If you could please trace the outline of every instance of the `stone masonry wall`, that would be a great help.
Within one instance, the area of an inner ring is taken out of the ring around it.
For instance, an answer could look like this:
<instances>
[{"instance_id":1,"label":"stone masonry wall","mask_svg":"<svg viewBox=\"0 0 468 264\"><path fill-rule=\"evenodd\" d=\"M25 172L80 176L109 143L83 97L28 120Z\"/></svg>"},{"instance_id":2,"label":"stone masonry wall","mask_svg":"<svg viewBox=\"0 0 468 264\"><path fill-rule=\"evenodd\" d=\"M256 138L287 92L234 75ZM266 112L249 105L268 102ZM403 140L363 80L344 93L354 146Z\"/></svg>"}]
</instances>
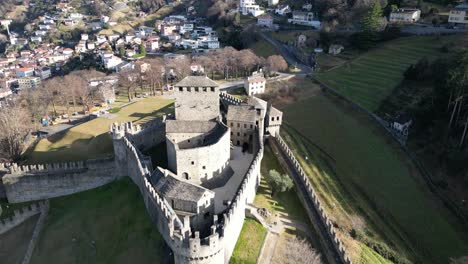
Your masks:
<instances>
[{"instance_id":1,"label":"stone masonry wall","mask_svg":"<svg viewBox=\"0 0 468 264\"><path fill-rule=\"evenodd\" d=\"M22 223L26 220L35 215L41 213L41 209L46 206L46 203L47 202L43 201L36 204L32 204L28 206L21 208L21 210L18 209L14 211L14 215L10 217L0 220L0 234L6 233L6 232Z\"/></svg>"},{"instance_id":2,"label":"stone masonry wall","mask_svg":"<svg viewBox=\"0 0 468 264\"><path fill-rule=\"evenodd\" d=\"M17 166L16 163L8 168L9 172L2 178L7 198L10 203L14 203L38 200L47 199L71 194L98 187L113 181L116 177L115 170L115 164L113 158L104 158L102 159L88 160L84 162L76 162L53 164Z\"/></svg>"},{"instance_id":3,"label":"stone masonry wall","mask_svg":"<svg viewBox=\"0 0 468 264\"><path fill-rule=\"evenodd\" d=\"M182 222L172 209L166 200L156 192L148 179L151 176L144 157L120 129L114 127L110 129L114 140L114 149L117 149L115 160L126 165L117 167L122 170L117 175L128 175L139 188L144 200L148 213L174 254L175 263L188 264L228 263L243 225L246 203L253 202L260 175L260 163L263 156L263 144L259 149L229 208L223 216L223 221L218 221L218 215L214 216L210 236L201 239L199 233L195 229L193 235L190 229L189 223Z\"/></svg>"},{"instance_id":4,"label":"stone masonry wall","mask_svg":"<svg viewBox=\"0 0 468 264\"><path fill-rule=\"evenodd\" d=\"M322 221L325 223L328 235L331 237L332 242L338 253L343 263L352 264L352 262L347 253L340 238L337 236L336 231L331 220L330 220L321 204L321 203L317 195L316 195L312 185L308 177L305 173L300 164L295 157L293 153L285 142L278 133L275 138L279 144L278 144L284 152L292 164L294 164L294 168L300 176L302 183L306 188L306 194L312 199L314 207L316 208Z\"/></svg>"}]
</instances>

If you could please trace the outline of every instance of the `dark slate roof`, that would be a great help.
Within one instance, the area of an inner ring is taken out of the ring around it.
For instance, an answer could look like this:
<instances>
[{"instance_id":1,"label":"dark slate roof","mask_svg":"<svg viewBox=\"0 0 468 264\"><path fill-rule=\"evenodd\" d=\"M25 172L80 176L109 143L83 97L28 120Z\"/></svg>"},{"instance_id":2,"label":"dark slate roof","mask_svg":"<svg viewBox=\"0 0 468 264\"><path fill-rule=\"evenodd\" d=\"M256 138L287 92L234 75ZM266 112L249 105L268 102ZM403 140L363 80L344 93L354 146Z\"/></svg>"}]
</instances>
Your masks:
<instances>
[{"instance_id":1,"label":"dark slate roof","mask_svg":"<svg viewBox=\"0 0 468 264\"><path fill-rule=\"evenodd\" d=\"M216 87L219 85L218 84L209 78L205 76L188 76L175 85L175 87Z\"/></svg>"},{"instance_id":2,"label":"dark slate roof","mask_svg":"<svg viewBox=\"0 0 468 264\"><path fill-rule=\"evenodd\" d=\"M166 123L166 133L207 133L213 130L219 124L215 121L196 121L176 120L167 120Z\"/></svg>"},{"instance_id":3,"label":"dark slate roof","mask_svg":"<svg viewBox=\"0 0 468 264\"><path fill-rule=\"evenodd\" d=\"M157 168L151 177L154 180L158 181L153 185L157 192L167 199L171 200L180 200L194 202L198 202L203 196L207 192L211 192L211 191L199 186L194 185L190 183L177 179L174 174L169 171L165 170L168 174L167 176L164 176L163 172L160 171L164 169Z\"/></svg>"},{"instance_id":4,"label":"dark slate roof","mask_svg":"<svg viewBox=\"0 0 468 264\"><path fill-rule=\"evenodd\" d=\"M250 105L229 105L228 109L227 118L228 121L236 121L251 122L255 122L256 118L256 111L254 107Z\"/></svg>"}]
</instances>

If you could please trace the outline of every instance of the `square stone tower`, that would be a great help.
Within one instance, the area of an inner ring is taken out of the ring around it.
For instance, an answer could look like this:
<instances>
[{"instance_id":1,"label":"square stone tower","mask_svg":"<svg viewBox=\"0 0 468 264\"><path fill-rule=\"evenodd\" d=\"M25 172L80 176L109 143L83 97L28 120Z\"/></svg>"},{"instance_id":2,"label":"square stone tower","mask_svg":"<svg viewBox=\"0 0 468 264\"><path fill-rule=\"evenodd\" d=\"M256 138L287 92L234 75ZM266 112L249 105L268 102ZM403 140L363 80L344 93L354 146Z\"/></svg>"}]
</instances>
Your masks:
<instances>
[{"instance_id":1,"label":"square stone tower","mask_svg":"<svg viewBox=\"0 0 468 264\"><path fill-rule=\"evenodd\" d=\"M190 121L194 120L207 121L217 119L220 115L219 91L218 84L205 76L188 76L175 85L175 95L176 99L175 106L175 114L177 120L185 120Z\"/></svg>"}]
</instances>

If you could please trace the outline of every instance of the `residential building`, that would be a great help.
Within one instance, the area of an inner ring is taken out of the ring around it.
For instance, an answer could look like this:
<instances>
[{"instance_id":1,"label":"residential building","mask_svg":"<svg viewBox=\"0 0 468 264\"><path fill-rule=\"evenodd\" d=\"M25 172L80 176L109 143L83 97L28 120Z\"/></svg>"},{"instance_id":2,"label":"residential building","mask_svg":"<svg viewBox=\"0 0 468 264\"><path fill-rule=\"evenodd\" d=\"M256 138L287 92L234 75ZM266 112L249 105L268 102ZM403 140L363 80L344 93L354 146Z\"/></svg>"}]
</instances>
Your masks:
<instances>
[{"instance_id":1,"label":"residential building","mask_svg":"<svg viewBox=\"0 0 468 264\"><path fill-rule=\"evenodd\" d=\"M106 69L111 70L115 70L119 65L123 63L123 60L120 58L111 53L101 53L100 56L103 64Z\"/></svg>"},{"instance_id":2,"label":"residential building","mask_svg":"<svg viewBox=\"0 0 468 264\"><path fill-rule=\"evenodd\" d=\"M282 16L284 16L289 13L291 13L291 7L290 9L289 5L278 5L278 6L275 10L275 14Z\"/></svg>"},{"instance_id":3,"label":"residential building","mask_svg":"<svg viewBox=\"0 0 468 264\"><path fill-rule=\"evenodd\" d=\"M268 0L268 6L270 7L278 5L279 1L280 0Z\"/></svg>"},{"instance_id":4,"label":"residential building","mask_svg":"<svg viewBox=\"0 0 468 264\"><path fill-rule=\"evenodd\" d=\"M16 71L16 77L20 78L33 76L34 74L34 69L32 68L17 68Z\"/></svg>"},{"instance_id":5,"label":"residential building","mask_svg":"<svg viewBox=\"0 0 468 264\"><path fill-rule=\"evenodd\" d=\"M203 48L212 49L216 49L220 48L220 42L215 40L207 40L205 41L201 41L201 45Z\"/></svg>"},{"instance_id":6,"label":"residential building","mask_svg":"<svg viewBox=\"0 0 468 264\"><path fill-rule=\"evenodd\" d=\"M179 31L181 34L185 34L187 32L192 32L194 29L194 24L185 24L181 26Z\"/></svg>"},{"instance_id":7,"label":"residential building","mask_svg":"<svg viewBox=\"0 0 468 264\"><path fill-rule=\"evenodd\" d=\"M159 49L159 40L161 40L157 37L151 37L150 39L149 37L145 43L145 47L147 52L157 52Z\"/></svg>"},{"instance_id":8,"label":"residential building","mask_svg":"<svg viewBox=\"0 0 468 264\"><path fill-rule=\"evenodd\" d=\"M81 40L87 41L89 39L89 35L87 34L81 34Z\"/></svg>"},{"instance_id":9,"label":"residential building","mask_svg":"<svg viewBox=\"0 0 468 264\"><path fill-rule=\"evenodd\" d=\"M421 11L422 10L411 8L400 8L390 13L390 16L389 21L392 23L412 23L416 22L420 19Z\"/></svg>"},{"instance_id":10,"label":"residential building","mask_svg":"<svg viewBox=\"0 0 468 264\"><path fill-rule=\"evenodd\" d=\"M52 76L51 68L47 67L43 67L35 70L35 75L43 80L48 78Z\"/></svg>"},{"instance_id":11,"label":"residential building","mask_svg":"<svg viewBox=\"0 0 468 264\"><path fill-rule=\"evenodd\" d=\"M329 54L336 55L340 54L344 49L345 48L341 45L336 44L332 44L331 46L330 44L329 50Z\"/></svg>"},{"instance_id":12,"label":"residential building","mask_svg":"<svg viewBox=\"0 0 468 264\"><path fill-rule=\"evenodd\" d=\"M20 78L18 79L18 83L19 89L27 89L36 88L41 83L41 79L40 77L28 76L30 77L26 77Z\"/></svg>"},{"instance_id":13,"label":"residential building","mask_svg":"<svg viewBox=\"0 0 468 264\"><path fill-rule=\"evenodd\" d=\"M461 4L463 5L458 5L450 11L448 22L453 24L462 26L464 27L468 27L468 4Z\"/></svg>"},{"instance_id":14,"label":"residential building","mask_svg":"<svg viewBox=\"0 0 468 264\"><path fill-rule=\"evenodd\" d=\"M260 26L266 27L268 28L272 28L273 26L273 18L272 16L267 14L262 14L264 15L259 16L257 20L257 25Z\"/></svg>"},{"instance_id":15,"label":"residential building","mask_svg":"<svg viewBox=\"0 0 468 264\"><path fill-rule=\"evenodd\" d=\"M255 0L240 0L240 6L239 4L240 12L244 15L252 14L255 18L256 17L264 13L264 11L260 6L256 4Z\"/></svg>"},{"instance_id":16,"label":"residential building","mask_svg":"<svg viewBox=\"0 0 468 264\"><path fill-rule=\"evenodd\" d=\"M40 36L31 36L31 42L40 43L42 42L42 37Z\"/></svg>"},{"instance_id":17,"label":"residential building","mask_svg":"<svg viewBox=\"0 0 468 264\"><path fill-rule=\"evenodd\" d=\"M262 71L258 72L257 71L253 72L252 76L248 77L244 82L244 88L246 92L249 96L257 94L263 94L265 91L266 83L266 79L265 79Z\"/></svg>"},{"instance_id":18,"label":"residential building","mask_svg":"<svg viewBox=\"0 0 468 264\"><path fill-rule=\"evenodd\" d=\"M289 23L294 24L306 26L311 26L317 28L321 27L320 26L320 22L316 20L314 20L314 16L312 12L294 11L293 14L292 18L287 20Z\"/></svg>"}]
</instances>

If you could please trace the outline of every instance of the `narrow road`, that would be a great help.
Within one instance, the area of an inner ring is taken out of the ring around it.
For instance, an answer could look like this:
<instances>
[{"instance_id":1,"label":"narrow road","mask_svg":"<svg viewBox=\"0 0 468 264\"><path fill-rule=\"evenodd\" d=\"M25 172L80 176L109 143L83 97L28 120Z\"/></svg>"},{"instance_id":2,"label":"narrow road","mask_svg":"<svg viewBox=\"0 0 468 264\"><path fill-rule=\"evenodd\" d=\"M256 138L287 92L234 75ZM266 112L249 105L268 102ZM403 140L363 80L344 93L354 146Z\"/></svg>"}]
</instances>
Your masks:
<instances>
[{"instance_id":1,"label":"narrow road","mask_svg":"<svg viewBox=\"0 0 468 264\"><path fill-rule=\"evenodd\" d=\"M339 253L337 249L334 245L333 241L327 230L326 224L322 220L319 213L315 207L312 198L308 193L307 189L301 179L301 177L296 171L294 165L287 157L287 155L278 144L276 139L271 138L270 143L274 152L278 158L281 164L293 179L299 195L303 198L300 200L304 202L304 207L309 208L308 213L310 220L314 227L320 239L324 254L329 263L337 263L339 264L344 263L341 258Z\"/></svg>"},{"instance_id":2,"label":"narrow road","mask_svg":"<svg viewBox=\"0 0 468 264\"><path fill-rule=\"evenodd\" d=\"M310 74L313 72L312 68L304 64L298 60L296 56L292 53L286 45L275 39L269 36L264 32L260 32L260 36L265 40L271 44L276 47L276 48L284 58L289 64L294 65L300 69L302 74Z\"/></svg>"}]
</instances>

